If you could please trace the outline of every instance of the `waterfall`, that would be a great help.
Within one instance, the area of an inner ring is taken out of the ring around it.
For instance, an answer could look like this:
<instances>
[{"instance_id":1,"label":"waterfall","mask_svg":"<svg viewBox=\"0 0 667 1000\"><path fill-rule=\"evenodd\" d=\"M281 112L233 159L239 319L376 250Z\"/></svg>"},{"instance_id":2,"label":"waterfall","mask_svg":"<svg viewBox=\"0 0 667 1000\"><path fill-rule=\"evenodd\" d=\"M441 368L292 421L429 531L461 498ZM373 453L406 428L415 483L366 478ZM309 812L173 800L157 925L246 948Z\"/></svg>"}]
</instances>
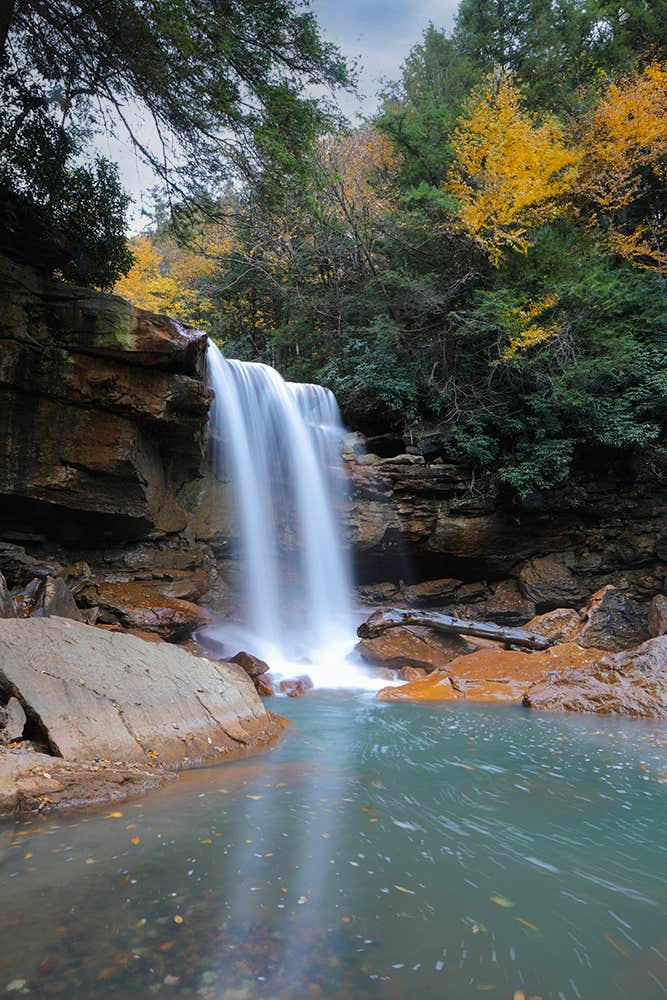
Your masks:
<instances>
[{"instance_id":1,"label":"waterfall","mask_svg":"<svg viewBox=\"0 0 667 1000\"><path fill-rule=\"evenodd\" d=\"M356 640L351 600L352 585L349 555L342 538L340 515L346 492L346 481L340 452L345 432L334 395L320 386L287 383L276 370L266 365L227 359L210 340L207 355L209 382L215 393L209 420L209 449L215 477L230 484L240 548L244 629L230 633L229 623L213 631L225 643L231 634L242 647L266 659L274 673L291 676L306 672L319 687L351 686L375 688L386 682L368 678L362 668L347 658Z\"/></svg>"}]
</instances>

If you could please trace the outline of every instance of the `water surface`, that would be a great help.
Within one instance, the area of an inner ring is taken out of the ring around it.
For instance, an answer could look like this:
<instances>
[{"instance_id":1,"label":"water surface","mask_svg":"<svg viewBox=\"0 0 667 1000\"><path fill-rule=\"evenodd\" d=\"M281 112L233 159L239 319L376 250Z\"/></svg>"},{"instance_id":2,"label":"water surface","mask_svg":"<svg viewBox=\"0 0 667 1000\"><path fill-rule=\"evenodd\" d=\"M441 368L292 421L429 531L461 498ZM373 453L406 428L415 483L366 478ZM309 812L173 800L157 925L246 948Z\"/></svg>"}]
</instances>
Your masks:
<instances>
[{"instance_id":1,"label":"water surface","mask_svg":"<svg viewBox=\"0 0 667 1000\"><path fill-rule=\"evenodd\" d=\"M136 802L0 828L0 993L89 998L193 997L229 1000L260 998L466 998L475 996L652 1000L667 994L666 730L658 724L534 713L504 706L417 706L379 703L368 696L321 693L273 705L292 719L288 735L272 753L183 776L169 788Z\"/></svg>"}]
</instances>

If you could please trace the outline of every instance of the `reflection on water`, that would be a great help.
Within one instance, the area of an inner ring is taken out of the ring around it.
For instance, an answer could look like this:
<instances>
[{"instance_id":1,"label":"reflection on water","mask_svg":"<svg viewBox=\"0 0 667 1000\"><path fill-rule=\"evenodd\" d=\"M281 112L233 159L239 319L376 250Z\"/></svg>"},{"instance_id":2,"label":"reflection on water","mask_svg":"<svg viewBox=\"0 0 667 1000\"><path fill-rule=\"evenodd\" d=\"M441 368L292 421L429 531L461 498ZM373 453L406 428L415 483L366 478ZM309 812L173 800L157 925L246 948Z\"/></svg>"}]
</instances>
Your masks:
<instances>
[{"instance_id":1,"label":"reflection on water","mask_svg":"<svg viewBox=\"0 0 667 1000\"><path fill-rule=\"evenodd\" d=\"M105 997L296 998L467 998L483 993L498 998L658 998L667 993L666 731L660 725L538 714L505 707L391 705L342 694L318 694L278 705L293 720L288 735L275 752L184 776L175 785L140 802L0 829L0 992L74 998Z\"/></svg>"}]
</instances>

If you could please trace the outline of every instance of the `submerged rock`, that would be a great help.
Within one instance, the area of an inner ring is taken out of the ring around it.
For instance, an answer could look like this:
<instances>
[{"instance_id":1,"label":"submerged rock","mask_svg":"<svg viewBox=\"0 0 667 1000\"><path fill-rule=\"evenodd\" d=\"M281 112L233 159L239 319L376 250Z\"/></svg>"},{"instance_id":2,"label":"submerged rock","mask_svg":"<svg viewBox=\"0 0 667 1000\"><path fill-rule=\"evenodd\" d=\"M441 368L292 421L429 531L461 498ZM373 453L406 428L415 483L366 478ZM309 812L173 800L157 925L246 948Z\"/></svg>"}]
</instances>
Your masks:
<instances>
[{"instance_id":1,"label":"submerged rock","mask_svg":"<svg viewBox=\"0 0 667 1000\"><path fill-rule=\"evenodd\" d=\"M611 651L618 651L635 647L648 638L648 615L645 609L614 586L607 585L595 593L583 612L584 622L577 641L584 647L595 647Z\"/></svg>"},{"instance_id":2,"label":"submerged rock","mask_svg":"<svg viewBox=\"0 0 667 1000\"><path fill-rule=\"evenodd\" d=\"M601 657L596 664L579 669L563 669L550 673L528 689L524 697L524 705L537 709L574 711L660 719L667 719L667 636L663 635L649 640L636 648Z\"/></svg>"},{"instance_id":3,"label":"submerged rock","mask_svg":"<svg viewBox=\"0 0 667 1000\"><path fill-rule=\"evenodd\" d=\"M175 645L150 643L132 636L105 631L66 619L44 618L1 622L0 627L0 698L17 697L27 716L32 739L56 756L76 761L107 760L151 764L154 760L169 766L215 758L234 749L247 747L271 732L272 724L249 678L230 666L195 657Z\"/></svg>"}]
</instances>

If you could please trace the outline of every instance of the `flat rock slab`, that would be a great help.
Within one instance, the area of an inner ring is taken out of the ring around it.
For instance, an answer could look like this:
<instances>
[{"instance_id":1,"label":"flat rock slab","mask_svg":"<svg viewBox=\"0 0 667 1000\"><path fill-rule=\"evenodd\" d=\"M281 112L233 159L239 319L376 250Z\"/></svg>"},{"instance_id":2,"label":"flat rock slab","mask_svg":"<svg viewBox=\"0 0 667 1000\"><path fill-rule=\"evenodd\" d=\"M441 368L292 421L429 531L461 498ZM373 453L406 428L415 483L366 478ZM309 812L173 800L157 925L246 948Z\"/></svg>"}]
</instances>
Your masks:
<instances>
[{"instance_id":1,"label":"flat rock slab","mask_svg":"<svg viewBox=\"0 0 667 1000\"><path fill-rule=\"evenodd\" d=\"M0 701L16 696L24 707L33 739L41 738L54 755L73 761L106 760L128 762L156 762L168 766L185 765L249 746L269 736L274 726L249 678L238 666L206 660L168 643L149 643L137 637L100 630L76 621L54 618L0 621Z\"/></svg>"},{"instance_id":2,"label":"flat rock slab","mask_svg":"<svg viewBox=\"0 0 667 1000\"><path fill-rule=\"evenodd\" d=\"M57 808L70 808L83 807L104 802L114 802L155 789L176 777L175 772L161 767L136 764L69 762L21 747L0 751L0 816L13 816L17 819L28 813L47 811Z\"/></svg>"}]
</instances>

